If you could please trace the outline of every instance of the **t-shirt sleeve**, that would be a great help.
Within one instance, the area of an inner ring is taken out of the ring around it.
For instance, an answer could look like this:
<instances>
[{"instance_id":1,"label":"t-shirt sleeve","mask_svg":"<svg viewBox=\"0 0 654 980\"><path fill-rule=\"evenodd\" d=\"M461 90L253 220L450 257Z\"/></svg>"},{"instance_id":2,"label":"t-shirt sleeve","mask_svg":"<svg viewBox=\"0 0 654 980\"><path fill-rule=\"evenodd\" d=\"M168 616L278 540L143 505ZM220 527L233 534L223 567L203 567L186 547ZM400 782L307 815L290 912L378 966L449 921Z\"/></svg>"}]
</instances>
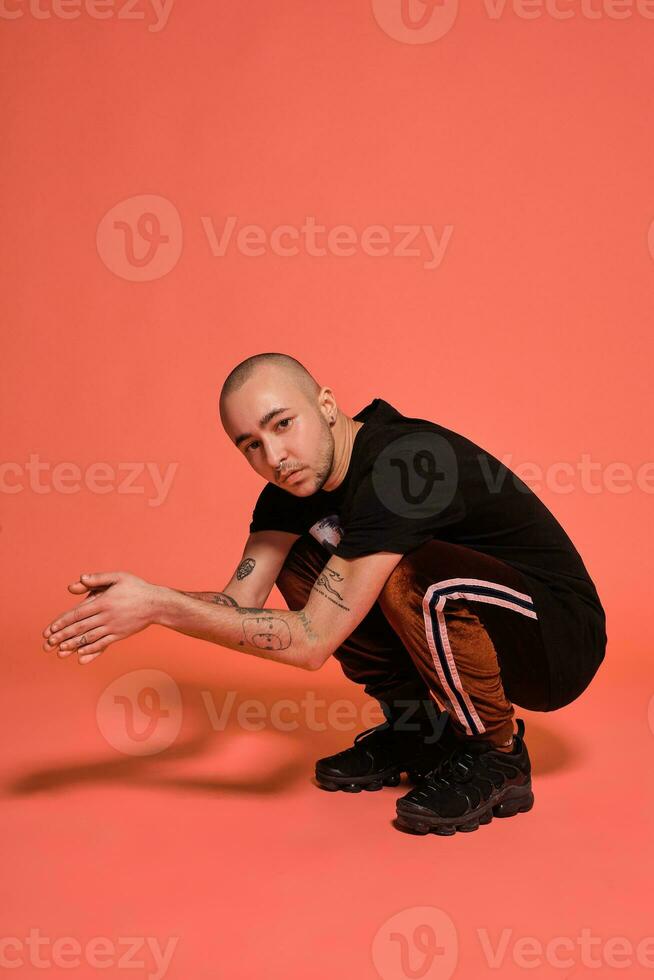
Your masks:
<instances>
[{"instance_id":1,"label":"t-shirt sleeve","mask_svg":"<svg viewBox=\"0 0 654 980\"><path fill-rule=\"evenodd\" d=\"M261 492L255 504L249 528L250 533L265 530L276 530L299 534L304 533L306 522L299 510L294 499L288 494L272 483L268 483Z\"/></svg>"},{"instance_id":2,"label":"t-shirt sleeve","mask_svg":"<svg viewBox=\"0 0 654 980\"><path fill-rule=\"evenodd\" d=\"M344 558L353 558L384 551L404 554L437 537L443 529L462 520L466 512L464 499L458 488L449 499L428 497L425 501L404 503L374 484L372 478L368 476L362 483L343 522L343 535L338 545L329 551L336 556Z\"/></svg>"}]
</instances>

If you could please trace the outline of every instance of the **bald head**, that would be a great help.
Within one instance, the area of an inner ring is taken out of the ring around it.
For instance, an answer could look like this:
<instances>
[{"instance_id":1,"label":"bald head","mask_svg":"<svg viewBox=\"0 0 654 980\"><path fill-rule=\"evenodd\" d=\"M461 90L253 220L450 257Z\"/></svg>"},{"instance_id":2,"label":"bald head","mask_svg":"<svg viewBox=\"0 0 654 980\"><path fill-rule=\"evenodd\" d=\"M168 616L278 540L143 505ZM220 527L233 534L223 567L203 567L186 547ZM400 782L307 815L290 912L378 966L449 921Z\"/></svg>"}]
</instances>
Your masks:
<instances>
[{"instance_id":1,"label":"bald head","mask_svg":"<svg viewBox=\"0 0 654 980\"><path fill-rule=\"evenodd\" d=\"M301 363L291 356L279 353L266 353L253 356L238 364L225 379L220 396L220 417L226 433L257 473L270 482L275 482L297 496L304 496L320 490L331 475L335 446L334 431L337 435L343 424L332 389L319 384Z\"/></svg>"},{"instance_id":2,"label":"bald head","mask_svg":"<svg viewBox=\"0 0 654 980\"><path fill-rule=\"evenodd\" d=\"M311 403L315 404L321 387L306 368L298 360L287 354L272 352L257 354L247 358L235 366L224 381L220 394L219 407L221 418L225 425L225 405L230 395L238 390L259 372L268 376L272 374L302 392Z\"/></svg>"}]
</instances>

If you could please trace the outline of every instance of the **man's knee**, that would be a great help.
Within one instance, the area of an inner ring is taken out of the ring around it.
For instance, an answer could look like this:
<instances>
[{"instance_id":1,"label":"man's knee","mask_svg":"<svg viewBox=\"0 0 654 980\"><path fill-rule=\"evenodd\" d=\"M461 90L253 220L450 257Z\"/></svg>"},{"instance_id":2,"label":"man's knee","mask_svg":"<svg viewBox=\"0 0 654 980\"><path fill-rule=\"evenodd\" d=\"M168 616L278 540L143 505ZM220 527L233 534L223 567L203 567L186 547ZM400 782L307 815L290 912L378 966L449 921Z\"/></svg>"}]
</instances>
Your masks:
<instances>
[{"instance_id":1,"label":"man's knee","mask_svg":"<svg viewBox=\"0 0 654 980\"><path fill-rule=\"evenodd\" d=\"M403 556L391 573L380 594L379 601L383 609L388 611L404 608L410 599L422 598L430 583L443 572L443 578L447 571L447 543L431 540Z\"/></svg>"}]
</instances>

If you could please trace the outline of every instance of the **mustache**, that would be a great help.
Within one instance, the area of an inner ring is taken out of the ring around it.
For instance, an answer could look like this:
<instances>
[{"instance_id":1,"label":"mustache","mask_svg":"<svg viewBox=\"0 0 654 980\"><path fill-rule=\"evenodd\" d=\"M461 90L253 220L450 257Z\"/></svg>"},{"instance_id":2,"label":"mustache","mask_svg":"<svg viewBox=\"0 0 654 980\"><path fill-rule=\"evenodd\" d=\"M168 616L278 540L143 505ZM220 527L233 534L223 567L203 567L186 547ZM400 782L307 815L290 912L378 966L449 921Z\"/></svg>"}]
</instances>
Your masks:
<instances>
[{"instance_id":1,"label":"mustache","mask_svg":"<svg viewBox=\"0 0 654 980\"><path fill-rule=\"evenodd\" d=\"M291 475L299 470L306 468L304 463L296 466L289 466L276 469L276 476L279 482L283 482Z\"/></svg>"}]
</instances>

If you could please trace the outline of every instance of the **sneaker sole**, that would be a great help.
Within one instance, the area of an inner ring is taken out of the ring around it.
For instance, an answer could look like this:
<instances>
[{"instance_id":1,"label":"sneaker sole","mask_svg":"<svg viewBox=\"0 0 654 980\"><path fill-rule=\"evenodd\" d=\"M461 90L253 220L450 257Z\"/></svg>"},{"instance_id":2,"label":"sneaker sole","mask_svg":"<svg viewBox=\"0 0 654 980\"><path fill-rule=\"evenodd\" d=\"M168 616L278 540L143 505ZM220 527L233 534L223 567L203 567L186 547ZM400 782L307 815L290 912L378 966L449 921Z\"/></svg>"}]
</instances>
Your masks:
<instances>
[{"instance_id":1,"label":"sneaker sole","mask_svg":"<svg viewBox=\"0 0 654 980\"><path fill-rule=\"evenodd\" d=\"M315 777L317 785L322 789L333 792L339 790L346 792L355 793L363 790L370 791L377 791L387 786L391 787L400 785L402 770L392 768L377 774L373 777L368 776L362 777L354 777L325 775L321 774L316 770Z\"/></svg>"},{"instance_id":2,"label":"sneaker sole","mask_svg":"<svg viewBox=\"0 0 654 980\"><path fill-rule=\"evenodd\" d=\"M482 825L490 823L494 817L510 817L522 812L528 812L533 807L534 797L530 783L525 786L510 786L494 799L492 798L482 806L462 817L454 818L441 817L423 812L398 809L395 824L398 829L420 835L431 833L443 836L450 836L457 832L474 832Z\"/></svg>"},{"instance_id":3,"label":"sneaker sole","mask_svg":"<svg viewBox=\"0 0 654 980\"><path fill-rule=\"evenodd\" d=\"M387 786L394 787L400 784L402 773L406 773L408 782L414 785L421 781L426 774L427 770L398 766L394 766L378 772L374 776L368 775L359 777L334 775L328 772L321 772L316 766L315 773L315 779L318 786L323 789L330 791L358 792L362 790L377 791ZM438 761L435 757L434 762Z\"/></svg>"}]
</instances>

